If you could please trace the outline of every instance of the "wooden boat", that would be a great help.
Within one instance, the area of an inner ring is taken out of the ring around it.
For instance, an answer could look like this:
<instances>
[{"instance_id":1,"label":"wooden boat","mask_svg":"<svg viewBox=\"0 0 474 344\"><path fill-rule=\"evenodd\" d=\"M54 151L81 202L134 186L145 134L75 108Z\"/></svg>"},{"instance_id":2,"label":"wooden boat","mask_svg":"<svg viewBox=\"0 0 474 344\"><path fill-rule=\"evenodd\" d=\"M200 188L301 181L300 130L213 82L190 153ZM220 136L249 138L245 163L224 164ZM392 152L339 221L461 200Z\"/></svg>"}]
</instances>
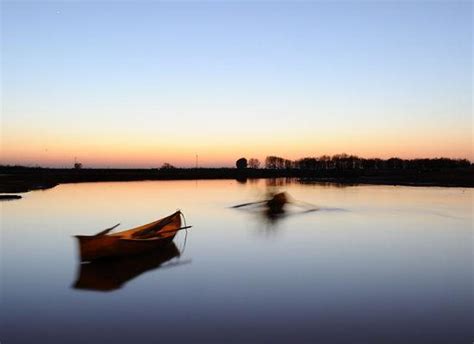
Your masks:
<instances>
[{"instance_id":1,"label":"wooden boat","mask_svg":"<svg viewBox=\"0 0 474 344\"><path fill-rule=\"evenodd\" d=\"M168 266L174 266L188 263L186 262L178 261L174 263L168 262L172 259L180 256L180 252L174 243L171 243L164 248L129 257L121 257L110 259L101 259L86 263L79 264L77 278L72 288L78 289L100 291L112 291L120 288L129 281L146 272Z\"/></svg>"},{"instance_id":2,"label":"wooden boat","mask_svg":"<svg viewBox=\"0 0 474 344\"><path fill-rule=\"evenodd\" d=\"M118 225L100 232L98 234L89 236L82 235L76 236L79 244L80 261L90 261L102 258L128 256L163 248L170 244L179 230L191 227L181 227L181 219L182 213L179 210L172 215L142 226L120 232L107 234Z\"/></svg>"},{"instance_id":3,"label":"wooden boat","mask_svg":"<svg viewBox=\"0 0 474 344\"><path fill-rule=\"evenodd\" d=\"M271 214L280 214L284 212L284 208L287 203L290 203L289 197L286 192L279 192L281 193L270 194L268 199L261 201L240 204L232 207L235 208L239 208L253 206L265 207L267 212Z\"/></svg>"},{"instance_id":4,"label":"wooden boat","mask_svg":"<svg viewBox=\"0 0 474 344\"><path fill-rule=\"evenodd\" d=\"M271 198L266 201L266 204L268 208L267 211L271 214L279 214L284 212L284 208L287 203L289 203L288 197L286 193L284 192L279 192L281 193L274 194Z\"/></svg>"}]
</instances>

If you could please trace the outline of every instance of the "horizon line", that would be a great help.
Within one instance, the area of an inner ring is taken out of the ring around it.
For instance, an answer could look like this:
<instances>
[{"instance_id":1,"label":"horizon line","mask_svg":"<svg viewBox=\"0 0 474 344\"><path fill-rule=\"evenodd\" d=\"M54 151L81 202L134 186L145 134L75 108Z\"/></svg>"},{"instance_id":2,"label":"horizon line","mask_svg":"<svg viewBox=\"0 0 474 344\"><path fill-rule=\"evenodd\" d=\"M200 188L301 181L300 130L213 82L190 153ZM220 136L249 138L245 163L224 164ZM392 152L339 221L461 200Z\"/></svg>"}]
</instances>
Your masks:
<instances>
[{"instance_id":1,"label":"horizon line","mask_svg":"<svg viewBox=\"0 0 474 344\"><path fill-rule=\"evenodd\" d=\"M273 157L280 158L284 160L294 162L305 159L319 159L323 157L328 157L332 159L338 156L345 156L345 158L355 158L361 160L376 160L387 161L393 159L398 159L404 161L427 160L438 160L467 161L471 166L474 162L467 158L451 158L442 156L430 157L403 158L396 156L392 156L388 158L372 157L368 158L359 156L354 154L340 153L331 155L325 154L317 156L306 156L295 159L289 159L276 155L268 155L266 156L264 160L257 159L263 164L265 163L265 159L269 157ZM44 165L29 163L23 164L0 163L0 167L34 168L67 169L73 169L76 162L82 163L81 169L159 169L168 162L164 161L160 166L130 166L118 164L116 165L102 166L94 164L88 165L84 165L82 161L78 160L73 160L70 165ZM257 158L247 158L243 156L235 159L234 163L229 165L213 166L206 165L200 166L192 166L192 164L178 165L171 164L173 168L182 169L215 169L236 168L235 163L239 159L244 158L248 160ZM264 169L267 167L263 166L258 169Z\"/></svg>"}]
</instances>

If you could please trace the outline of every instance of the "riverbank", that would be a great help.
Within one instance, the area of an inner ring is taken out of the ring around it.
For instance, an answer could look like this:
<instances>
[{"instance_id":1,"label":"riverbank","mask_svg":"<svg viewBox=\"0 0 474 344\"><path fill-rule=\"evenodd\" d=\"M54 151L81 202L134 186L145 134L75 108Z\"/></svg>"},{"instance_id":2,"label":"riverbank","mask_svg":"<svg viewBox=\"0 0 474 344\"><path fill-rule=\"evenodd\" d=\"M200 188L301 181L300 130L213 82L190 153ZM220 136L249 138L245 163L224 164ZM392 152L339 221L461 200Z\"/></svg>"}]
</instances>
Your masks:
<instances>
[{"instance_id":1,"label":"riverbank","mask_svg":"<svg viewBox=\"0 0 474 344\"><path fill-rule=\"evenodd\" d=\"M42 190L51 188L59 184L70 183L123 181L162 180L229 179L235 179L243 182L248 179L261 178L295 178L304 183L311 183L326 182L342 184L370 184L424 186L464 187L474 187L474 167L465 168L429 170L311 170L283 169L279 170L263 169L250 169L240 170L233 168L149 169L83 169L77 170L69 169L11 167L2 167L0 171L0 193L20 193L35 190Z\"/></svg>"},{"instance_id":2,"label":"riverbank","mask_svg":"<svg viewBox=\"0 0 474 344\"><path fill-rule=\"evenodd\" d=\"M265 169L250 169L240 170L233 168L166 169L63 169L12 167L2 167L0 171L0 193L18 193L51 188L59 184L70 183L120 181L163 180L229 179L235 179L243 182L247 179L262 178L295 178L305 183L320 182L328 182L342 184L369 184L392 185L429 186L458 187L474 187L474 167L465 168L430 170L316 170L283 169L279 170Z\"/></svg>"}]
</instances>

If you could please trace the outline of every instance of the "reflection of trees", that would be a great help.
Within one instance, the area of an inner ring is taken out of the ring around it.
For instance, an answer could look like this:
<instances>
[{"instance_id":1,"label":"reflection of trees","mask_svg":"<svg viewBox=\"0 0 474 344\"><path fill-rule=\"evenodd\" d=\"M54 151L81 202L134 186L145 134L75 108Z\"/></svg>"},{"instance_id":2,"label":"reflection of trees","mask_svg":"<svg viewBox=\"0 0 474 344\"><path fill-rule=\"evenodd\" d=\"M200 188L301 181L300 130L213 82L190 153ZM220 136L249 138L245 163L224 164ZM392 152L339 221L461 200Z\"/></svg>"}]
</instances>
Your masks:
<instances>
[{"instance_id":1,"label":"reflection of trees","mask_svg":"<svg viewBox=\"0 0 474 344\"><path fill-rule=\"evenodd\" d=\"M238 177L237 176L236 181L241 184L246 184L247 182L247 178L245 177Z\"/></svg>"},{"instance_id":2,"label":"reflection of trees","mask_svg":"<svg viewBox=\"0 0 474 344\"><path fill-rule=\"evenodd\" d=\"M282 187L292 183L293 182L293 178L268 178L264 180L267 187Z\"/></svg>"}]
</instances>

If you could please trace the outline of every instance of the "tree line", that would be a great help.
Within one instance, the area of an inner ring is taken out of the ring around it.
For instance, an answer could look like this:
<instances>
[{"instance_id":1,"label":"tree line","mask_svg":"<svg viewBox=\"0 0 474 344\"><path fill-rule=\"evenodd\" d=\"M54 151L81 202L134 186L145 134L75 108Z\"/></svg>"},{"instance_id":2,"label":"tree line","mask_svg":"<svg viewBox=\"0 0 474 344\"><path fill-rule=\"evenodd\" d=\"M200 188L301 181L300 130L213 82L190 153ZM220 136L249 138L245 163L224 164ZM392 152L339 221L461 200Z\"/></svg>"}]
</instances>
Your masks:
<instances>
[{"instance_id":1,"label":"tree line","mask_svg":"<svg viewBox=\"0 0 474 344\"><path fill-rule=\"evenodd\" d=\"M266 156L263 168L279 170L284 169L315 170L382 170L413 169L420 170L450 168L463 168L471 166L471 162L466 159L434 158L410 159L403 159L395 157L387 159L373 158L362 158L355 155L349 155L344 153L330 156L328 155L323 155L319 157L306 157L295 160L286 159L278 156ZM245 158L241 158L235 162L238 169L247 168L260 168L261 164L259 160L254 158L248 160Z\"/></svg>"}]
</instances>

